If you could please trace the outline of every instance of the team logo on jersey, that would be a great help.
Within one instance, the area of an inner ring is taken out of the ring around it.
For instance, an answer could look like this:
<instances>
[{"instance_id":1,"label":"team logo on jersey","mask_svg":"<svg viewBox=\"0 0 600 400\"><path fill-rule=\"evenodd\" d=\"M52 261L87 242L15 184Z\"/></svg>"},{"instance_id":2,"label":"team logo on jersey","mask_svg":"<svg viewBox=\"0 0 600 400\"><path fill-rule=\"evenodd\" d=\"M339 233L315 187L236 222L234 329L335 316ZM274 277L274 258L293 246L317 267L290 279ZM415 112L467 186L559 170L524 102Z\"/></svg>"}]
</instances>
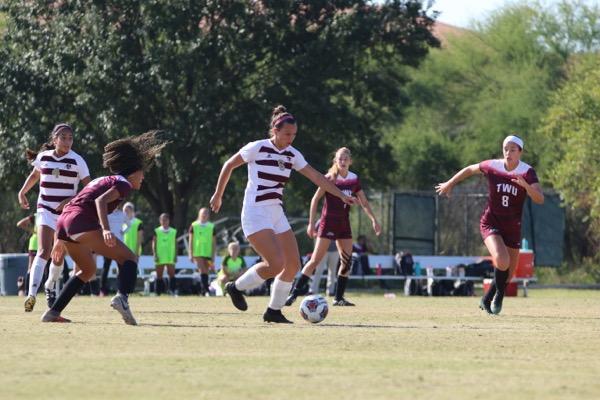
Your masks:
<instances>
[{"instance_id":1,"label":"team logo on jersey","mask_svg":"<svg viewBox=\"0 0 600 400\"><path fill-rule=\"evenodd\" d=\"M279 159L278 161L277 159L279 169L282 171L284 171L285 167L285 162L283 160Z\"/></svg>"},{"instance_id":2,"label":"team logo on jersey","mask_svg":"<svg viewBox=\"0 0 600 400\"><path fill-rule=\"evenodd\" d=\"M71 164L67 164L66 167L69 171L72 167L72 165Z\"/></svg>"},{"instance_id":3,"label":"team logo on jersey","mask_svg":"<svg viewBox=\"0 0 600 400\"><path fill-rule=\"evenodd\" d=\"M59 178L60 176L60 170L59 168L55 168L52 170L52 174L55 178Z\"/></svg>"},{"instance_id":4,"label":"team logo on jersey","mask_svg":"<svg viewBox=\"0 0 600 400\"><path fill-rule=\"evenodd\" d=\"M325 234L327 236L334 236L334 233L330 231Z\"/></svg>"}]
</instances>

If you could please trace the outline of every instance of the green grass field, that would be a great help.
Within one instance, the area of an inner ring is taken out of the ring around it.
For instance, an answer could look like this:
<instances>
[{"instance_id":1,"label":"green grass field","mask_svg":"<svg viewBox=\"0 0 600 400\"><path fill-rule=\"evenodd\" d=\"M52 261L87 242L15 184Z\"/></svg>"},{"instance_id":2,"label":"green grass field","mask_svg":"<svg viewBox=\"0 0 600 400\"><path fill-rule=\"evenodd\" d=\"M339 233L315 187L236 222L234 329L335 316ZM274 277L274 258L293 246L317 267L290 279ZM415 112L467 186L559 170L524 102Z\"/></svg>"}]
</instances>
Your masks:
<instances>
[{"instance_id":1,"label":"green grass field","mask_svg":"<svg viewBox=\"0 0 600 400\"><path fill-rule=\"evenodd\" d=\"M130 303L140 326L126 326L118 314L108 306L109 298L76 297L62 314L74 322L70 324L44 324L38 321L45 309L42 298L32 314L23 313L23 297L0 297L1 324L0 379L0 399L95 399L99 398L166 399L465 399L596 399L600 397L600 291L532 289L528 298L518 297L506 298L502 316L487 316L477 308L478 298L384 297L380 294L352 293L347 297L357 303L358 307L332 308L324 323L312 325L301 320L296 305L283 311L296 323L286 326L263 323L261 316L269 298L249 297L249 312L238 312L228 298L172 297L132 297Z\"/></svg>"}]
</instances>

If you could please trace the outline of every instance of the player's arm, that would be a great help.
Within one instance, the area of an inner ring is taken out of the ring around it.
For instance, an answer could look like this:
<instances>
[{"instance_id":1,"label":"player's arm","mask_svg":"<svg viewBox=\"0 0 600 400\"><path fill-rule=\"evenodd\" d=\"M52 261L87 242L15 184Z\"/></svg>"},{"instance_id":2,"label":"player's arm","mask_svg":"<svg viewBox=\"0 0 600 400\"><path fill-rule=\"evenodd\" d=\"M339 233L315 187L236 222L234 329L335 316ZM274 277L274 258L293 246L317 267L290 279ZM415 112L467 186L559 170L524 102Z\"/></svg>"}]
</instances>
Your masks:
<instances>
[{"instance_id":1,"label":"player's arm","mask_svg":"<svg viewBox=\"0 0 600 400\"><path fill-rule=\"evenodd\" d=\"M21 208L26 209L30 208L28 201L25 195L39 180L41 175L39 171L34 168L30 174L26 179L21 189L18 194L19 203Z\"/></svg>"},{"instance_id":2,"label":"player's arm","mask_svg":"<svg viewBox=\"0 0 600 400\"><path fill-rule=\"evenodd\" d=\"M381 228L377 220L365 194L363 190L361 190L355 194L360 202L362 207L371 220L373 229L377 236L381 234Z\"/></svg>"},{"instance_id":3,"label":"player's arm","mask_svg":"<svg viewBox=\"0 0 600 400\"><path fill-rule=\"evenodd\" d=\"M512 182L516 183L526 189L527 192L534 202L538 204L543 204L544 200L544 195L539 182L531 183L533 184L528 184L526 180L522 176L518 176L514 179L512 179Z\"/></svg>"},{"instance_id":4,"label":"player's arm","mask_svg":"<svg viewBox=\"0 0 600 400\"><path fill-rule=\"evenodd\" d=\"M17 222L16 226L21 229L30 233L30 234L34 234L34 227L30 220L30 216L26 217L25 217Z\"/></svg>"},{"instance_id":5,"label":"player's arm","mask_svg":"<svg viewBox=\"0 0 600 400\"><path fill-rule=\"evenodd\" d=\"M315 224L318 204L320 200L325 194L325 190L319 187L316 191L311 200L310 208L309 213L309 220L307 229L307 233L310 238L314 238L316 235L316 228Z\"/></svg>"},{"instance_id":6,"label":"player's arm","mask_svg":"<svg viewBox=\"0 0 600 400\"><path fill-rule=\"evenodd\" d=\"M114 234L110 229L110 226L108 220L107 205L111 202L117 200L122 196L119 191L116 187L112 187L97 198L95 201L97 213L102 230L102 234L105 242L107 246L111 247L115 246L116 242L116 238Z\"/></svg>"},{"instance_id":7,"label":"player's arm","mask_svg":"<svg viewBox=\"0 0 600 400\"><path fill-rule=\"evenodd\" d=\"M232 171L245 163L244 159L239 152L233 156L225 162L219 175L215 191L213 195L210 200L211 208L213 212L218 213L220 209L222 202L222 198L224 191L231 176Z\"/></svg>"},{"instance_id":8,"label":"player's arm","mask_svg":"<svg viewBox=\"0 0 600 400\"><path fill-rule=\"evenodd\" d=\"M328 192L338 197L345 203L351 205L355 204L355 197L345 195L340 189L322 174L317 171L311 166L308 164L303 168L298 171L310 180L316 185Z\"/></svg>"},{"instance_id":9,"label":"player's arm","mask_svg":"<svg viewBox=\"0 0 600 400\"><path fill-rule=\"evenodd\" d=\"M452 189L454 185L463 180L473 175L478 174L483 174L479 167L479 164L472 164L462 169L449 180L447 182L441 183L436 186L436 192L440 195L445 195L449 197Z\"/></svg>"}]
</instances>

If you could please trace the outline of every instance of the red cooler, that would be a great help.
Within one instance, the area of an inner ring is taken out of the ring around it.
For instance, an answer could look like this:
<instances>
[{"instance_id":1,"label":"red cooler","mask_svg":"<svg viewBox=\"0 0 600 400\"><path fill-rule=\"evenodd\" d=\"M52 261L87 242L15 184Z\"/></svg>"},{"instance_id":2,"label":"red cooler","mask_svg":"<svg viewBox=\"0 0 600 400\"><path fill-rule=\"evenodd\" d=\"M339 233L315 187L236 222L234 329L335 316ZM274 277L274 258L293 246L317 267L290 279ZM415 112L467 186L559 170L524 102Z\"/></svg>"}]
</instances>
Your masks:
<instances>
[{"instance_id":1,"label":"red cooler","mask_svg":"<svg viewBox=\"0 0 600 400\"><path fill-rule=\"evenodd\" d=\"M520 250L518 262L517 266L515 270L514 277L521 278L529 278L533 277L534 273L534 255L532 250Z\"/></svg>"}]
</instances>

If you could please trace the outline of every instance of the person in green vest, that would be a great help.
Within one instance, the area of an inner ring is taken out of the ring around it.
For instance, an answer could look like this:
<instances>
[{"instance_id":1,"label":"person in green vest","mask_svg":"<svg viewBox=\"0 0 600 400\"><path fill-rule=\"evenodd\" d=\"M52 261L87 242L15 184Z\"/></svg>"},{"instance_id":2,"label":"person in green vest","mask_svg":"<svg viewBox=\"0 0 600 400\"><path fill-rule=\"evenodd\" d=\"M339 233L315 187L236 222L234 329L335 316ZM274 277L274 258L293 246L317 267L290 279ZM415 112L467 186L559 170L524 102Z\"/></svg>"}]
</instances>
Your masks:
<instances>
[{"instance_id":1,"label":"person in green vest","mask_svg":"<svg viewBox=\"0 0 600 400\"><path fill-rule=\"evenodd\" d=\"M26 278L24 278L22 284L19 280L19 294L26 294L29 283L29 277L32 264L34 259L37 254L38 242L37 229L37 225L36 221L37 217L37 213L34 213L18 221L17 227L31 234L28 244L28 256L29 254L27 273Z\"/></svg>"},{"instance_id":2,"label":"person in green vest","mask_svg":"<svg viewBox=\"0 0 600 400\"><path fill-rule=\"evenodd\" d=\"M224 293L225 293L224 287L227 282L234 281L246 272L247 266L243 257L239 255L240 251L240 247L238 242L231 242L228 246L228 255L222 258L221 267L217 275L217 281Z\"/></svg>"},{"instance_id":3,"label":"person in green vest","mask_svg":"<svg viewBox=\"0 0 600 400\"><path fill-rule=\"evenodd\" d=\"M162 275L166 267L169 278L170 291L173 296L177 296L177 285L175 273L175 265L177 261L177 232L176 228L170 227L170 214L162 213L159 218L160 226L154 229L154 233L152 241L152 247L157 277L155 291L158 296L165 292L165 282Z\"/></svg>"},{"instance_id":4,"label":"person in green vest","mask_svg":"<svg viewBox=\"0 0 600 400\"><path fill-rule=\"evenodd\" d=\"M199 210L198 219L191 224L189 230L189 241L188 245L190 261L194 262L197 266L201 279L200 295L204 296L209 294L209 268L214 268L214 261L217 247L216 238L216 233L213 223L209 221L210 216L210 212L208 208L204 207Z\"/></svg>"},{"instance_id":5,"label":"person in green vest","mask_svg":"<svg viewBox=\"0 0 600 400\"><path fill-rule=\"evenodd\" d=\"M142 244L144 232L143 223L141 220L135 217L135 212L134 205L130 202L128 202L123 206L123 210L126 214L130 221L129 228L125 224L123 227L124 234L123 236L125 244L129 247L138 258L135 262L139 262L139 257L142 252Z\"/></svg>"}]
</instances>

